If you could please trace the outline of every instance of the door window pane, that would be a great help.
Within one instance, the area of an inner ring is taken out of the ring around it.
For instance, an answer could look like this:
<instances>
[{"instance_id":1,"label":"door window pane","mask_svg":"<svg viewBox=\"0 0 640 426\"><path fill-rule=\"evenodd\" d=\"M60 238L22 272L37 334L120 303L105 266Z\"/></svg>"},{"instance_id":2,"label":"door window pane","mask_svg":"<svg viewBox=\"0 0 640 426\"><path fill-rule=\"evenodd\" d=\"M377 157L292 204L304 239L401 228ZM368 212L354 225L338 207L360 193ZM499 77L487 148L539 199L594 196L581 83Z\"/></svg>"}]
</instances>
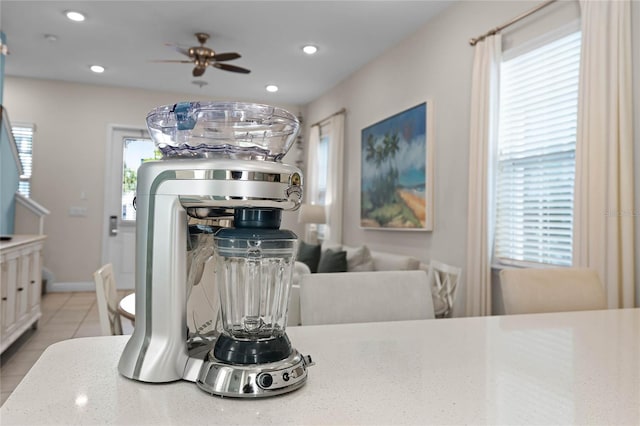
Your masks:
<instances>
[{"instance_id":1,"label":"door window pane","mask_svg":"<svg viewBox=\"0 0 640 426\"><path fill-rule=\"evenodd\" d=\"M153 160L160 159L161 155L160 151L156 149L155 145L151 139L129 138L125 138L123 142L123 159L121 216L121 220L126 221L135 221L136 217L136 212L133 203L136 194L137 176L138 168L143 162Z\"/></svg>"}]
</instances>

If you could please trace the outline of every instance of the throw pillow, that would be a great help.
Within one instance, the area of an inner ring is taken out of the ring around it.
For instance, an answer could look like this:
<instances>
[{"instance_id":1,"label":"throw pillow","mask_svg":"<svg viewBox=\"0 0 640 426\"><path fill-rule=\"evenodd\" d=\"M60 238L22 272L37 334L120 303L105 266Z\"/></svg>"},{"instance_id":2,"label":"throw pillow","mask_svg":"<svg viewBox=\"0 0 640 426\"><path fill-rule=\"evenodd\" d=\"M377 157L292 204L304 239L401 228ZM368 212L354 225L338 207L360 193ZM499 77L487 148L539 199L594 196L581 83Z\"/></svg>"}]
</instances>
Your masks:
<instances>
[{"instance_id":1,"label":"throw pillow","mask_svg":"<svg viewBox=\"0 0 640 426\"><path fill-rule=\"evenodd\" d=\"M321 246L319 245L308 244L303 241L300 241L297 256L297 260L307 265L312 273L316 273L318 268L319 261L321 256Z\"/></svg>"},{"instance_id":2,"label":"throw pillow","mask_svg":"<svg viewBox=\"0 0 640 426\"><path fill-rule=\"evenodd\" d=\"M345 247L347 254L347 272L358 272L373 271L374 269L373 259L370 251L366 245L355 248L349 248Z\"/></svg>"},{"instance_id":3,"label":"throw pillow","mask_svg":"<svg viewBox=\"0 0 640 426\"><path fill-rule=\"evenodd\" d=\"M317 271L319 273L343 272L347 272L347 264L346 251L335 251L328 249L323 252L320 258Z\"/></svg>"}]
</instances>

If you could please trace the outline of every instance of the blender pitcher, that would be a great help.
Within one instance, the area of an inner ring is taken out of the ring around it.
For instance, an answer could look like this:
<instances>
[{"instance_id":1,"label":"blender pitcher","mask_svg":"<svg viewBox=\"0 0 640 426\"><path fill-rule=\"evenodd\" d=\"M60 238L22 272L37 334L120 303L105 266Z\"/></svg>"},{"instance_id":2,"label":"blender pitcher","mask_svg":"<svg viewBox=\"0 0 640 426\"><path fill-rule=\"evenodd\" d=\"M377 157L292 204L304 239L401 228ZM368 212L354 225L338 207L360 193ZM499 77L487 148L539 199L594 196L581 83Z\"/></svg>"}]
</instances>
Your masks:
<instances>
[{"instance_id":1,"label":"blender pitcher","mask_svg":"<svg viewBox=\"0 0 640 426\"><path fill-rule=\"evenodd\" d=\"M238 364L254 364L274 362L287 358L291 353L291 346L285 334L288 301L297 249L297 237L292 231L279 229L281 210L271 209L247 208L236 210L234 217L234 228L223 228L216 232L214 239L215 280L218 286L221 305L222 332L217 341L212 355L220 361Z\"/></svg>"}]
</instances>

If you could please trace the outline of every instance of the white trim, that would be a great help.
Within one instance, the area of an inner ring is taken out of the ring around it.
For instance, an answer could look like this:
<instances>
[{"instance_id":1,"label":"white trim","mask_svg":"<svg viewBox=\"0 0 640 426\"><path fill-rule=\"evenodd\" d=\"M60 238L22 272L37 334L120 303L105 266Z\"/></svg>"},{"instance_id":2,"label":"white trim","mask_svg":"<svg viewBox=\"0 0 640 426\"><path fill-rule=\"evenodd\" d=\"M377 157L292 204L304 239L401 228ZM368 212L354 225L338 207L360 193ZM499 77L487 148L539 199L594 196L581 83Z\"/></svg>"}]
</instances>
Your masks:
<instances>
[{"instance_id":1,"label":"white trim","mask_svg":"<svg viewBox=\"0 0 640 426\"><path fill-rule=\"evenodd\" d=\"M512 260L504 259L495 259L491 264L491 268L496 270L509 269L521 269L525 268L532 269L540 269L563 268L568 268L565 266L550 264L530 262Z\"/></svg>"},{"instance_id":2,"label":"white trim","mask_svg":"<svg viewBox=\"0 0 640 426\"><path fill-rule=\"evenodd\" d=\"M17 203L23 206L32 213L38 217L39 221L39 233L40 235L44 234L44 217L50 214L50 211L40 204L31 198L27 197L20 193L16 191L15 198Z\"/></svg>"},{"instance_id":3,"label":"white trim","mask_svg":"<svg viewBox=\"0 0 640 426\"><path fill-rule=\"evenodd\" d=\"M26 197L22 194L18 192L15 193L17 203L18 202L34 214L41 217L42 216L49 215L50 211L46 208L31 198Z\"/></svg>"},{"instance_id":4,"label":"white trim","mask_svg":"<svg viewBox=\"0 0 640 426\"><path fill-rule=\"evenodd\" d=\"M107 125L107 129L104 154L105 162L104 187L103 210L103 222L101 244L101 264L106 264L110 260L107 258L109 231L109 220L110 214L109 209L110 195L110 190L109 186L113 179L112 172L113 167L112 162L112 143L115 132L120 131L124 132L129 131L140 132L142 136L146 134L149 138L148 129L143 126L116 124L111 123Z\"/></svg>"}]
</instances>

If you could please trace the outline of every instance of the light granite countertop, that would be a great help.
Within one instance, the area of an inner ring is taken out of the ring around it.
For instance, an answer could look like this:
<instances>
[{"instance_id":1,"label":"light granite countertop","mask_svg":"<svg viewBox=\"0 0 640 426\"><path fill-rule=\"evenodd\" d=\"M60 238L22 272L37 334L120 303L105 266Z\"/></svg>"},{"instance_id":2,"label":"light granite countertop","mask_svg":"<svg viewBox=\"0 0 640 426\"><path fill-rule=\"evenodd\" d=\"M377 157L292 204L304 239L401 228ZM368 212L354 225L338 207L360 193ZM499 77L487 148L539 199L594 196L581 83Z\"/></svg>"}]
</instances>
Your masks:
<instances>
[{"instance_id":1,"label":"light granite countertop","mask_svg":"<svg viewBox=\"0 0 640 426\"><path fill-rule=\"evenodd\" d=\"M84 338L65 341L49 347L0 410L1 425L26 424L253 424L257 425L306 424L390 425L413 424L640 424L640 309L583 312L321 326L289 327L288 332L294 347L312 356L316 364L310 368L308 382L301 389L282 396L263 399L236 399L210 396L191 383L145 384L126 379L117 373L117 363L128 336Z\"/></svg>"}]
</instances>

